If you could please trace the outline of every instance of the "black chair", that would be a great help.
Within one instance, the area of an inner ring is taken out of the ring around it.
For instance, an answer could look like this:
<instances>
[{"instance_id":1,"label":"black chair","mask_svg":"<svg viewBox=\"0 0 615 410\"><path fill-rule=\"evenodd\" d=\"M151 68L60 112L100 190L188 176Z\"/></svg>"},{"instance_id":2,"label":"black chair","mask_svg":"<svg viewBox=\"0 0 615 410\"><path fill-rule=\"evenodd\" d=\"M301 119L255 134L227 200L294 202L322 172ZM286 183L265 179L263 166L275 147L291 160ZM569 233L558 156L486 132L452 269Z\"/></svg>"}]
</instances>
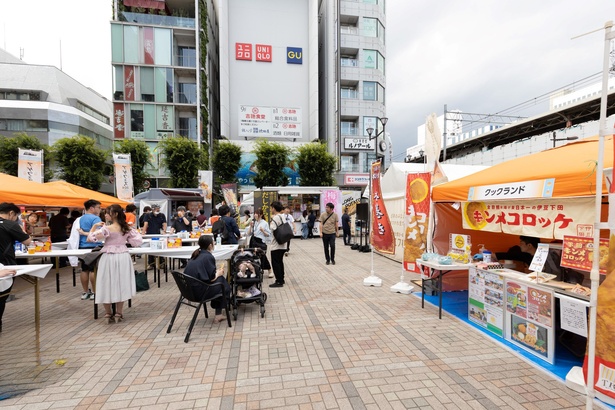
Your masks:
<instances>
[{"instance_id":1,"label":"black chair","mask_svg":"<svg viewBox=\"0 0 615 410\"><path fill-rule=\"evenodd\" d=\"M171 271L173 276L181 294L166 333L170 333L180 307L183 304L196 309L188 329L184 342L187 343L201 307L202 305L206 318L208 318L206 303L219 298L222 298L229 328L231 325L231 321L228 303L222 283L209 284L189 276L177 271ZM207 293L206 291L212 288L219 288L219 292L215 293L213 297L203 299L199 295ZM194 291L198 289L198 294Z\"/></svg>"}]
</instances>

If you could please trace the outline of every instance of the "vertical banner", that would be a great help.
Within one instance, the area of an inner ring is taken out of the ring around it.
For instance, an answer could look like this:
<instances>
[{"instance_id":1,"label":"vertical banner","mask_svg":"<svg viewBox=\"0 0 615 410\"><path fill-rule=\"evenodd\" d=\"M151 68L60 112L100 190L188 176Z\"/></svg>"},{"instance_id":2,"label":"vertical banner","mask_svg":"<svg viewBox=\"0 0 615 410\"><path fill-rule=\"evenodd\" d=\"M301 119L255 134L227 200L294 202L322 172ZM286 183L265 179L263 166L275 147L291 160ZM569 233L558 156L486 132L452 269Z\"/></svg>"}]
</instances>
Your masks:
<instances>
[{"instance_id":1,"label":"vertical banner","mask_svg":"<svg viewBox=\"0 0 615 410\"><path fill-rule=\"evenodd\" d=\"M407 175L406 196L406 215L404 241L404 269L411 272L420 273L420 269L415 262L426 251L428 226L430 207L430 185L431 177L430 173L415 173Z\"/></svg>"},{"instance_id":2,"label":"vertical banner","mask_svg":"<svg viewBox=\"0 0 615 410\"><path fill-rule=\"evenodd\" d=\"M237 184L233 183L234 184L221 184L221 188L223 195L224 200L227 205L231 208L231 215L235 215L238 211L237 192Z\"/></svg>"},{"instance_id":3,"label":"vertical banner","mask_svg":"<svg viewBox=\"0 0 615 410\"><path fill-rule=\"evenodd\" d=\"M427 160L427 171L434 172L439 161L442 142L442 136L439 128L436 114L433 113L426 118L425 129L426 127L425 144L425 152ZM445 117L444 121L446 121Z\"/></svg>"},{"instance_id":4,"label":"vertical banner","mask_svg":"<svg viewBox=\"0 0 615 410\"><path fill-rule=\"evenodd\" d=\"M208 204L212 204L213 182L213 172L205 170L198 170L199 187L202 191L202 195L204 199L204 203Z\"/></svg>"},{"instance_id":5,"label":"vertical banner","mask_svg":"<svg viewBox=\"0 0 615 410\"><path fill-rule=\"evenodd\" d=\"M134 81L135 77L135 66L124 66L124 91L125 101L135 101L135 85Z\"/></svg>"},{"instance_id":6,"label":"vertical banner","mask_svg":"<svg viewBox=\"0 0 615 410\"><path fill-rule=\"evenodd\" d=\"M154 38L153 27L143 27L143 31L144 63L147 64L154 64Z\"/></svg>"},{"instance_id":7,"label":"vertical banner","mask_svg":"<svg viewBox=\"0 0 615 410\"><path fill-rule=\"evenodd\" d=\"M114 118L113 122L114 130L114 138L119 139L123 139L125 136L125 109L123 103L114 103Z\"/></svg>"},{"instance_id":8,"label":"vertical banner","mask_svg":"<svg viewBox=\"0 0 615 410\"><path fill-rule=\"evenodd\" d=\"M18 177L32 181L43 183L43 151L30 150L19 148L18 157Z\"/></svg>"},{"instance_id":9,"label":"vertical banner","mask_svg":"<svg viewBox=\"0 0 615 410\"><path fill-rule=\"evenodd\" d=\"M115 173L116 195L119 199L130 202L132 202L134 197L133 188L133 183L131 165L131 158L130 154L118 154L114 153L113 156Z\"/></svg>"},{"instance_id":10,"label":"vertical banner","mask_svg":"<svg viewBox=\"0 0 615 410\"><path fill-rule=\"evenodd\" d=\"M384 253L395 254L395 243L394 234L382 195L380 182L381 170L381 161L376 161L372 163L370 176L371 184L371 189L370 193L371 199L371 228L370 230L371 244L375 250Z\"/></svg>"},{"instance_id":11,"label":"vertical banner","mask_svg":"<svg viewBox=\"0 0 615 410\"><path fill-rule=\"evenodd\" d=\"M270 191L258 191L262 193L261 198L261 204L263 212L263 217L267 222L271 222L271 209L270 209L272 202L278 200L276 192ZM255 204L257 204L256 200L257 196L255 194Z\"/></svg>"},{"instance_id":12,"label":"vertical banner","mask_svg":"<svg viewBox=\"0 0 615 410\"><path fill-rule=\"evenodd\" d=\"M342 207L342 201L343 197L341 191L337 189L326 189L322 191L320 197L320 211L321 213L325 212L325 207L327 203L332 203L334 206L334 212L336 212L340 218L338 222L338 226L341 226L341 216L343 212Z\"/></svg>"}]
</instances>

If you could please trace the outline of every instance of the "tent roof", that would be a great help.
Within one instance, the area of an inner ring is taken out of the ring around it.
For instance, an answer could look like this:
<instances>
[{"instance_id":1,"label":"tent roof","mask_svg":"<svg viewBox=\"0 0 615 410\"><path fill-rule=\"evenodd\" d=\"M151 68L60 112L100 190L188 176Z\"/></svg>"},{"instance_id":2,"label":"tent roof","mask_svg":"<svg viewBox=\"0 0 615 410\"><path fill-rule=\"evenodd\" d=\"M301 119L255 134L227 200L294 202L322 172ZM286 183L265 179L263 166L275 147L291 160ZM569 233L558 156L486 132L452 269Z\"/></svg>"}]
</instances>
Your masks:
<instances>
[{"instance_id":1,"label":"tent roof","mask_svg":"<svg viewBox=\"0 0 615 410\"><path fill-rule=\"evenodd\" d=\"M432 193L433 200L437 202L455 201L467 201L470 187L555 178L553 197L559 198L595 195L595 170L597 163L599 142L597 137L591 137L580 141L504 162L463 178L434 187ZM606 136L604 147L604 168L613 167L613 141L612 136ZM602 192L607 193L604 183Z\"/></svg>"},{"instance_id":2,"label":"tent roof","mask_svg":"<svg viewBox=\"0 0 615 410\"><path fill-rule=\"evenodd\" d=\"M84 202L89 199L94 199L100 201L103 208L113 204L117 204L124 205L129 203L118 198L95 191L72 184L62 180L54 181L43 184L52 188L54 194L62 192L72 196L71 200L68 203L64 202L61 206L74 207L83 207Z\"/></svg>"},{"instance_id":3,"label":"tent roof","mask_svg":"<svg viewBox=\"0 0 615 410\"><path fill-rule=\"evenodd\" d=\"M0 173L0 195L2 202L10 202L18 205L22 205L46 207L55 207L66 206L65 203L73 199L67 192L55 192L55 189L40 183L30 181L3 173Z\"/></svg>"}]
</instances>

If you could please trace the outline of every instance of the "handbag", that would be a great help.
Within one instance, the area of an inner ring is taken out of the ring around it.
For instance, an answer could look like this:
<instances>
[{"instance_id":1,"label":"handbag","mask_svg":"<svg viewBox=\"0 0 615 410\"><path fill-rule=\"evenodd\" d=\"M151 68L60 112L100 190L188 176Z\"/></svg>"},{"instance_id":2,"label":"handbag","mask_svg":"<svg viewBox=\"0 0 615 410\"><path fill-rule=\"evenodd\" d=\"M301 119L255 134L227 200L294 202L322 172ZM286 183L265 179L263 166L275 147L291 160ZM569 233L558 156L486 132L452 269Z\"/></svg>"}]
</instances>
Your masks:
<instances>
[{"instance_id":1,"label":"handbag","mask_svg":"<svg viewBox=\"0 0 615 410\"><path fill-rule=\"evenodd\" d=\"M135 273L136 291L138 292L142 291L149 290L149 284L146 273L144 271L140 271L140 272L135 270L134 275Z\"/></svg>"},{"instance_id":2,"label":"handbag","mask_svg":"<svg viewBox=\"0 0 615 410\"><path fill-rule=\"evenodd\" d=\"M294 233L292 227L287 223L278 224L274 219L274 223L276 224L276 229L272 232L278 244L282 244L287 242L294 237Z\"/></svg>"},{"instance_id":3,"label":"handbag","mask_svg":"<svg viewBox=\"0 0 615 410\"><path fill-rule=\"evenodd\" d=\"M254 236L254 234L251 238L249 246L251 248L259 248L265 251L267 250L267 244L260 238Z\"/></svg>"}]
</instances>

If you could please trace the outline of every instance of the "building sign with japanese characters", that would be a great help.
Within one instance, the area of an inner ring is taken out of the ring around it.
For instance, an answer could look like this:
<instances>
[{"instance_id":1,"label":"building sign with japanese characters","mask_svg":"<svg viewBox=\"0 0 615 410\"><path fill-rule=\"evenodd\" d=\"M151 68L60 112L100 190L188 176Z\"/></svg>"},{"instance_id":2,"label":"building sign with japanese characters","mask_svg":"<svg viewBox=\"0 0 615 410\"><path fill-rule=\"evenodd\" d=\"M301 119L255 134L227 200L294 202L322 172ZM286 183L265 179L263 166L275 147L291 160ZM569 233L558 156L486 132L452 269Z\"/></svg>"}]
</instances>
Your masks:
<instances>
[{"instance_id":1,"label":"building sign with japanese characters","mask_svg":"<svg viewBox=\"0 0 615 410\"><path fill-rule=\"evenodd\" d=\"M302 112L301 108L252 106L240 105L239 110L239 121L238 128L240 137L248 137L257 138L261 137L280 138L289 138L298 139L302 138Z\"/></svg>"},{"instance_id":2,"label":"building sign with japanese characters","mask_svg":"<svg viewBox=\"0 0 615 410\"><path fill-rule=\"evenodd\" d=\"M157 131L172 131L174 128L174 112L173 107L165 105L156 105L157 117Z\"/></svg>"},{"instance_id":3,"label":"building sign with japanese characters","mask_svg":"<svg viewBox=\"0 0 615 410\"><path fill-rule=\"evenodd\" d=\"M252 44L248 43L236 43L235 46L236 56L236 60L242 60L251 61L252 59Z\"/></svg>"},{"instance_id":4,"label":"building sign with japanese characters","mask_svg":"<svg viewBox=\"0 0 615 410\"><path fill-rule=\"evenodd\" d=\"M368 138L344 138L344 149L351 150L369 150L374 151L375 149L376 140L375 138L371 140Z\"/></svg>"},{"instance_id":5,"label":"building sign with japanese characters","mask_svg":"<svg viewBox=\"0 0 615 410\"><path fill-rule=\"evenodd\" d=\"M125 113L124 104L120 103L114 103L114 118L113 122L114 130L114 138L121 139L125 137Z\"/></svg>"},{"instance_id":6,"label":"building sign with japanese characters","mask_svg":"<svg viewBox=\"0 0 615 410\"><path fill-rule=\"evenodd\" d=\"M593 260L594 239L592 238L573 236L564 236L563 241L563 248L561 260L561 266L587 272L591 271ZM602 275L607 273L607 264L609 253L609 238L600 238L599 261L599 271Z\"/></svg>"},{"instance_id":7,"label":"building sign with japanese characters","mask_svg":"<svg viewBox=\"0 0 615 410\"><path fill-rule=\"evenodd\" d=\"M126 154L120 154L114 153L113 155L115 176L116 196L120 199L131 202L134 196L133 191L133 184L131 164L131 157L130 153Z\"/></svg>"},{"instance_id":8,"label":"building sign with japanese characters","mask_svg":"<svg viewBox=\"0 0 615 410\"><path fill-rule=\"evenodd\" d=\"M482 200L536 198L548 198L552 196L555 181L554 177L550 179L509 183L505 184L490 185L474 187L471 187L468 192L468 201Z\"/></svg>"},{"instance_id":9,"label":"building sign with japanese characters","mask_svg":"<svg viewBox=\"0 0 615 410\"><path fill-rule=\"evenodd\" d=\"M567 198L565 199L542 199L528 200L483 202L475 201L463 203L462 210L463 225L465 229L499 232L516 235L536 236L537 237L563 239L564 235L577 236L578 227L591 224L595 217L594 198Z\"/></svg>"}]
</instances>

